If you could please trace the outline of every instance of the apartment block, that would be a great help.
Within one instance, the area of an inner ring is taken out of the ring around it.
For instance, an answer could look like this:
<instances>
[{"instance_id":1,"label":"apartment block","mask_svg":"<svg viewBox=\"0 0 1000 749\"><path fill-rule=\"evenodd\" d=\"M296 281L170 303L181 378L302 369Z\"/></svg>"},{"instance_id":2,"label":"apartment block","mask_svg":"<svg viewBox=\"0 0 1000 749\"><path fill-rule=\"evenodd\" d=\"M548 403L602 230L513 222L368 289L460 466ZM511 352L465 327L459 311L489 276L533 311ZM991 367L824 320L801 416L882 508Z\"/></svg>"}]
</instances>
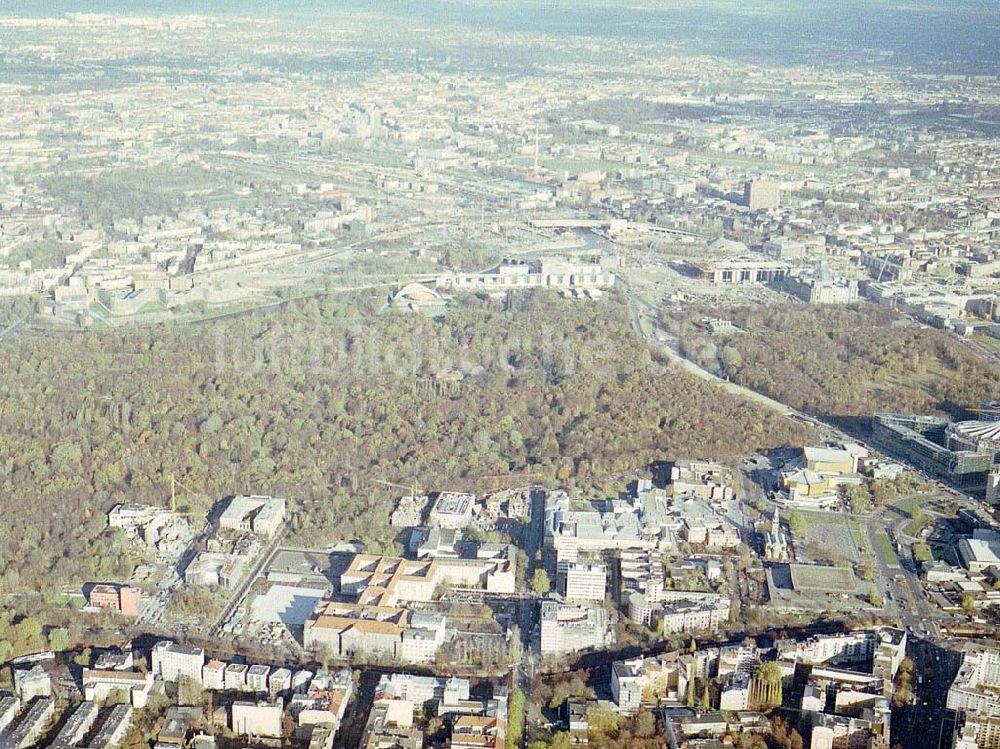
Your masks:
<instances>
[{"instance_id":1,"label":"apartment block","mask_svg":"<svg viewBox=\"0 0 1000 749\"><path fill-rule=\"evenodd\" d=\"M200 683L202 678L202 671L205 661L204 649L194 648L166 641L156 643L152 651L152 673L166 682L174 682L183 676L192 679Z\"/></svg>"},{"instance_id":2,"label":"apartment block","mask_svg":"<svg viewBox=\"0 0 1000 749\"><path fill-rule=\"evenodd\" d=\"M21 705L20 700L14 697L2 697L0 700L0 734L13 722L20 710Z\"/></svg>"},{"instance_id":3,"label":"apartment block","mask_svg":"<svg viewBox=\"0 0 1000 749\"><path fill-rule=\"evenodd\" d=\"M6 749L26 749L34 744L41 738L52 719L55 712L55 700L50 697L39 697L32 702L27 711L6 738Z\"/></svg>"},{"instance_id":4,"label":"apartment block","mask_svg":"<svg viewBox=\"0 0 1000 749\"><path fill-rule=\"evenodd\" d=\"M1000 714L1000 650L976 646L967 646L964 651L962 664L948 692L947 705L948 709L988 715Z\"/></svg>"},{"instance_id":5,"label":"apartment block","mask_svg":"<svg viewBox=\"0 0 1000 749\"><path fill-rule=\"evenodd\" d=\"M79 745L84 739L87 733L96 721L100 709L98 703L91 701L84 701L69 715L53 742L54 746L70 747Z\"/></svg>"},{"instance_id":6,"label":"apartment block","mask_svg":"<svg viewBox=\"0 0 1000 749\"><path fill-rule=\"evenodd\" d=\"M101 726L97 733L89 743L88 749L113 749L119 745L127 733L130 726L134 708L128 705L115 705Z\"/></svg>"},{"instance_id":7,"label":"apartment block","mask_svg":"<svg viewBox=\"0 0 1000 749\"><path fill-rule=\"evenodd\" d=\"M689 679L690 659L679 657L676 652L656 658L638 658L630 660L613 662L611 672L611 693L620 713L624 715L634 715L642 704L682 704L687 693Z\"/></svg>"}]
</instances>

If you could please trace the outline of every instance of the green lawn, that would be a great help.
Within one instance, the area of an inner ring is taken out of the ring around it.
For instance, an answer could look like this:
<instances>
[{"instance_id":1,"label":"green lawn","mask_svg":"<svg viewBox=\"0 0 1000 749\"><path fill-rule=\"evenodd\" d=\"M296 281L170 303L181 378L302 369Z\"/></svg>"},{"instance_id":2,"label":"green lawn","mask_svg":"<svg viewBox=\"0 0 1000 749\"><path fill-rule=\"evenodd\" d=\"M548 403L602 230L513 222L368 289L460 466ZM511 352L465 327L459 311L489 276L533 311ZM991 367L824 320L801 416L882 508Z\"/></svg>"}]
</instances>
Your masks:
<instances>
[{"instance_id":1,"label":"green lawn","mask_svg":"<svg viewBox=\"0 0 1000 749\"><path fill-rule=\"evenodd\" d=\"M863 532L857 524L851 522L850 527L852 535L857 545L863 550L866 548L866 544Z\"/></svg>"},{"instance_id":2,"label":"green lawn","mask_svg":"<svg viewBox=\"0 0 1000 749\"><path fill-rule=\"evenodd\" d=\"M863 531L860 526L854 523L849 524L852 537L860 552L862 563L871 563L871 554Z\"/></svg>"},{"instance_id":3,"label":"green lawn","mask_svg":"<svg viewBox=\"0 0 1000 749\"><path fill-rule=\"evenodd\" d=\"M995 353L1000 354L1000 339L987 335L976 336L976 342Z\"/></svg>"},{"instance_id":4,"label":"green lawn","mask_svg":"<svg viewBox=\"0 0 1000 749\"><path fill-rule=\"evenodd\" d=\"M908 536L915 537L919 534L920 530L933 519L926 515L924 516L915 518L907 523L903 530Z\"/></svg>"},{"instance_id":5,"label":"green lawn","mask_svg":"<svg viewBox=\"0 0 1000 749\"><path fill-rule=\"evenodd\" d=\"M926 496L917 496L895 505L899 510L905 513L911 518L906 524L903 529L906 534L910 536L916 536L922 527L928 524L933 518L923 511L924 506L932 500L932 497Z\"/></svg>"},{"instance_id":6,"label":"green lawn","mask_svg":"<svg viewBox=\"0 0 1000 749\"><path fill-rule=\"evenodd\" d=\"M915 496L899 504L895 505L898 509L913 517L916 515L920 508L930 500L930 497L924 496Z\"/></svg>"},{"instance_id":7,"label":"green lawn","mask_svg":"<svg viewBox=\"0 0 1000 749\"><path fill-rule=\"evenodd\" d=\"M876 534L876 544L878 548L879 555L886 561L887 565L894 566L901 566L898 557L888 536L885 532L880 532Z\"/></svg>"}]
</instances>

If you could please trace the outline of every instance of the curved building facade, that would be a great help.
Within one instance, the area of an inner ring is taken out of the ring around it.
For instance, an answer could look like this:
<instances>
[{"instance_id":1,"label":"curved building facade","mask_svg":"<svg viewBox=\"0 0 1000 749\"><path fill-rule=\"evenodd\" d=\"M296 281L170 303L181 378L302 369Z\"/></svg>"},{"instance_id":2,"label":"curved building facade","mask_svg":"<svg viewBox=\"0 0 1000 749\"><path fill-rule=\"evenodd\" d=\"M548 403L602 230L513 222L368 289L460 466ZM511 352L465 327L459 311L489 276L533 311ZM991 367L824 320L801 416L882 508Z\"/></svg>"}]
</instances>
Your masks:
<instances>
[{"instance_id":1,"label":"curved building facade","mask_svg":"<svg viewBox=\"0 0 1000 749\"><path fill-rule=\"evenodd\" d=\"M950 424L946 431L948 448L954 451L968 451L995 456L1000 452L1000 421L971 420Z\"/></svg>"}]
</instances>

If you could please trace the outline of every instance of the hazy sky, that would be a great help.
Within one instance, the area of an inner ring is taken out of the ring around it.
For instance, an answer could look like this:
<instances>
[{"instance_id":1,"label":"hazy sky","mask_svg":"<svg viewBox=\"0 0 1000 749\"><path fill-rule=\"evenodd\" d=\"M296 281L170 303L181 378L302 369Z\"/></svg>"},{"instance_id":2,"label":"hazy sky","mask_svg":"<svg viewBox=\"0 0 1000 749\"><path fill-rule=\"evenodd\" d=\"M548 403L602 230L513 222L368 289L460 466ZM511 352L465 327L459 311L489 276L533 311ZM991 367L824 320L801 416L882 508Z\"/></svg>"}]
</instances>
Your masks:
<instances>
[{"instance_id":1,"label":"hazy sky","mask_svg":"<svg viewBox=\"0 0 1000 749\"><path fill-rule=\"evenodd\" d=\"M812 60L822 46L839 55L883 58L896 65L937 64L996 74L1000 67L1000 0L739 0L403 0L0 0L0 15L56 15L73 11L157 14L196 13L230 15L306 17L327 16L362 11L419 20L422 24L466 24L502 32L535 32L613 37L678 43L694 51L800 62Z\"/></svg>"}]
</instances>

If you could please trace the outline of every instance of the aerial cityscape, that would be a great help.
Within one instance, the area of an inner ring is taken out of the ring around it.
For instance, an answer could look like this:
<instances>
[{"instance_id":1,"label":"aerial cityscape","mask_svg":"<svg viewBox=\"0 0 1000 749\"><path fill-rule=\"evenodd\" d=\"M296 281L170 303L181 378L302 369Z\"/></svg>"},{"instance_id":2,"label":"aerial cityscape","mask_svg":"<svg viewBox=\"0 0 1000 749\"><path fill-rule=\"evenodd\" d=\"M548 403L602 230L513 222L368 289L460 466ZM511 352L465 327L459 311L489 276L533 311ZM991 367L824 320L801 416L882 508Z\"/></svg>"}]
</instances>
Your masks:
<instances>
[{"instance_id":1,"label":"aerial cityscape","mask_svg":"<svg viewBox=\"0 0 1000 749\"><path fill-rule=\"evenodd\" d=\"M1000 6L993 0L778 1L308 0L19 0L0 7L0 749L727 749L1000 749Z\"/></svg>"}]
</instances>

